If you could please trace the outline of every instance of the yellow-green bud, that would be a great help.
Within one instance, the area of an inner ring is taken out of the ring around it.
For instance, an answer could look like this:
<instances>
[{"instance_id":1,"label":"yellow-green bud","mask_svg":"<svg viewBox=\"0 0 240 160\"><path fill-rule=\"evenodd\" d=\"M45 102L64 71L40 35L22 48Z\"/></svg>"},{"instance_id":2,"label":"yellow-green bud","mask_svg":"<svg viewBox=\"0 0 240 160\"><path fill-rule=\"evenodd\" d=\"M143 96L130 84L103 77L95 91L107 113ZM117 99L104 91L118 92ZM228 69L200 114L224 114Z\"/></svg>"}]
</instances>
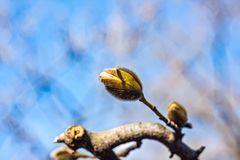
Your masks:
<instances>
[{"instance_id":1,"label":"yellow-green bud","mask_svg":"<svg viewBox=\"0 0 240 160\"><path fill-rule=\"evenodd\" d=\"M73 153L75 152L69 148L65 146L62 147L55 150L51 153L51 159L54 160L77 160L78 156L77 158Z\"/></svg>"},{"instance_id":2,"label":"yellow-green bud","mask_svg":"<svg viewBox=\"0 0 240 160\"><path fill-rule=\"evenodd\" d=\"M100 73L100 78L101 82L105 85L105 87L109 93L110 93L114 96L122 100L136 100L140 99L143 95L142 90L142 85L140 80L134 72L128 69L124 68L108 68L110 69L105 69L104 71Z\"/></svg>"},{"instance_id":3,"label":"yellow-green bud","mask_svg":"<svg viewBox=\"0 0 240 160\"><path fill-rule=\"evenodd\" d=\"M66 146L64 146L59 148L58 148L51 152L51 156L50 154L52 160L75 160L83 158L97 158L94 156L92 156L84 154L78 152L73 150Z\"/></svg>"},{"instance_id":4,"label":"yellow-green bud","mask_svg":"<svg viewBox=\"0 0 240 160\"><path fill-rule=\"evenodd\" d=\"M187 112L185 108L180 104L174 101L173 102L169 104L167 112L167 117L168 115L169 120L173 121L174 123L178 125L179 128L181 128L186 124L188 119L187 114Z\"/></svg>"}]
</instances>

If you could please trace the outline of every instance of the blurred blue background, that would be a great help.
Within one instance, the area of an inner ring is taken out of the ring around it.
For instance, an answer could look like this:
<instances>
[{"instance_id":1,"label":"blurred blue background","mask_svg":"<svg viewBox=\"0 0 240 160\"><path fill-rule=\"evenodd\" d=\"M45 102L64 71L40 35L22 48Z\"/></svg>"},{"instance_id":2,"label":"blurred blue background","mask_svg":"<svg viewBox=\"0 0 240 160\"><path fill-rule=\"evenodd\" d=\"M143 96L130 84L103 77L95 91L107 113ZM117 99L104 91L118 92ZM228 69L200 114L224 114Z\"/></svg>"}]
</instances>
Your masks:
<instances>
[{"instance_id":1,"label":"blurred blue background","mask_svg":"<svg viewBox=\"0 0 240 160\"><path fill-rule=\"evenodd\" d=\"M216 160L237 160L240 156L240 136L239 132L240 124L240 112L239 108L240 92L240 79L239 75L240 67L240 2L236 0L209 0L183 1L151 0L147 1L121 0L104 0L100 1L74 0L69 1L53 0L0 0L0 132L0 159L21 160L29 159L33 160L48 159L51 151L62 145L53 143L53 138L72 124L80 124L93 131L100 131L131 122L146 121L158 122L157 118L149 109L139 102L126 102L117 100L107 93L98 78L99 73L105 68L121 66L134 70L139 76L143 83L145 96L165 114L168 103L174 100L178 101L188 109L189 119L193 124L194 129L185 131L184 141L192 147L197 148L203 145L207 146L200 159ZM125 160L149 160L168 159L170 153L164 146L156 142L145 140L141 148L131 153Z\"/></svg>"}]
</instances>

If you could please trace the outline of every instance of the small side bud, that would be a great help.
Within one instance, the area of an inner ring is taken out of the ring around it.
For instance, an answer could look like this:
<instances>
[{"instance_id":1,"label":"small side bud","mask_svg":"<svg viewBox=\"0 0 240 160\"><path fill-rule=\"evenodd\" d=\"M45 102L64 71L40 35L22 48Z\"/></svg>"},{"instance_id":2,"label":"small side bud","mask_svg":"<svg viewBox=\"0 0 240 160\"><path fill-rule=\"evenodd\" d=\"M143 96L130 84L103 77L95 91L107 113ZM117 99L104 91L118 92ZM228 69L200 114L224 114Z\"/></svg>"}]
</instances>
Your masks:
<instances>
[{"instance_id":1,"label":"small side bud","mask_svg":"<svg viewBox=\"0 0 240 160\"><path fill-rule=\"evenodd\" d=\"M73 153L74 151L69 148L65 146L63 147L55 149L57 150L52 151L50 156L52 160L77 160L77 159L76 155L75 157Z\"/></svg>"},{"instance_id":2,"label":"small side bud","mask_svg":"<svg viewBox=\"0 0 240 160\"><path fill-rule=\"evenodd\" d=\"M180 104L174 101L173 102L169 104L167 112L167 117L168 115L169 120L173 122L180 128L184 127L184 126L189 123L187 123L188 118L186 109Z\"/></svg>"},{"instance_id":3,"label":"small side bud","mask_svg":"<svg viewBox=\"0 0 240 160\"><path fill-rule=\"evenodd\" d=\"M114 96L122 100L136 100L140 99L143 95L142 90L142 85L140 80L134 72L128 69L124 68L110 68L105 70L99 74L101 75L99 76L101 81L105 86L106 90Z\"/></svg>"},{"instance_id":4,"label":"small side bud","mask_svg":"<svg viewBox=\"0 0 240 160\"><path fill-rule=\"evenodd\" d=\"M51 152L50 156L52 160L75 160L85 158L97 158L94 156L83 154L73 150L66 146L64 146L59 148L58 148Z\"/></svg>"}]
</instances>

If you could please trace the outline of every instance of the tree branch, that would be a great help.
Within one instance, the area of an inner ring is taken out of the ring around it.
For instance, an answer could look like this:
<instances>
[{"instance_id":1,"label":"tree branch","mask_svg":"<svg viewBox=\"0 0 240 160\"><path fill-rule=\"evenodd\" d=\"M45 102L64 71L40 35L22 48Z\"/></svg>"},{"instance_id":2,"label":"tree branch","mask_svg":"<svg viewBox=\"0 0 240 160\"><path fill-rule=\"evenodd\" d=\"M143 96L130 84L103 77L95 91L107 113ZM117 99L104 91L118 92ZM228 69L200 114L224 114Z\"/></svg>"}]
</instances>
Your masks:
<instances>
[{"instance_id":1,"label":"tree branch","mask_svg":"<svg viewBox=\"0 0 240 160\"><path fill-rule=\"evenodd\" d=\"M117 156L120 157L125 157L132 151L136 149L141 147L142 142L140 141L136 141L136 144L132 145L117 153Z\"/></svg>"},{"instance_id":2,"label":"tree branch","mask_svg":"<svg viewBox=\"0 0 240 160\"><path fill-rule=\"evenodd\" d=\"M63 142L69 147L75 150L79 148L84 148L101 160L119 160L119 157L113 152L113 148L125 143L129 142L134 141L138 142L144 139L150 139L159 141L163 144L169 149L171 153L171 158L175 154L179 156L182 160L197 160L200 154L201 154L205 147L201 147L200 149L196 150L192 149L184 143L183 143L181 139L176 139L175 134L159 123L141 122L138 123L133 123L125 125L105 131L99 132L91 132L87 130L81 126L73 126L69 127L66 131L55 138L55 142Z\"/></svg>"},{"instance_id":3,"label":"tree branch","mask_svg":"<svg viewBox=\"0 0 240 160\"><path fill-rule=\"evenodd\" d=\"M97 157L91 155L83 154L77 151L75 151L66 146L62 146L56 149L51 152L50 156L52 160L71 160L84 159L89 158L94 159ZM131 145L115 154L119 157L125 157L132 151L140 147L142 143L141 141L136 141L136 143L132 145Z\"/></svg>"}]
</instances>

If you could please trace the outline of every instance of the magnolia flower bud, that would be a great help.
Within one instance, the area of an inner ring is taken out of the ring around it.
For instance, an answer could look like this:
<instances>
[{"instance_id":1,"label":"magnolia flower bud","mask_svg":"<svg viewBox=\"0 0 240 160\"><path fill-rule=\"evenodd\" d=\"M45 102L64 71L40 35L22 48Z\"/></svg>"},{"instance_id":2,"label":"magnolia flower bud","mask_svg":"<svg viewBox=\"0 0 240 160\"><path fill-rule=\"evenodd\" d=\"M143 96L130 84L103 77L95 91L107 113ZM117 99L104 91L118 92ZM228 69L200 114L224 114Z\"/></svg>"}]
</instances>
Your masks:
<instances>
[{"instance_id":1,"label":"magnolia flower bud","mask_svg":"<svg viewBox=\"0 0 240 160\"><path fill-rule=\"evenodd\" d=\"M101 82L105 85L105 87L109 93L110 93L114 96L122 100L136 100L140 99L143 95L142 90L142 86L141 82L137 76L134 72L128 69L124 68L108 68L110 69L105 69L104 71L100 73L100 78Z\"/></svg>"},{"instance_id":2,"label":"magnolia flower bud","mask_svg":"<svg viewBox=\"0 0 240 160\"><path fill-rule=\"evenodd\" d=\"M58 148L53 151L52 151L50 156L52 160L75 160L83 158L97 158L94 156L92 156L84 154L81 153L73 150L66 146L64 146L59 148Z\"/></svg>"},{"instance_id":3,"label":"magnolia flower bud","mask_svg":"<svg viewBox=\"0 0 240 160\"><path fill-rule=\"evenodd\" d=\"M183 106L178 103L174 101L173 102L169 104L167 112L167 115L170 121L172 121L180 128L184 127L187 123L188 118L187 117L187 112Z\"/></svg>"},{"instance_id":4,"label":"magnolia flower bud","mask_svg":"<svg viewBox=\"0 0 240 160\"><path fill-rule=\"evenodd\" d=\"M77 160L78 157L74 156L74 151L69 148L65 146L62 147L57 149L52 152L51 153L51 159L54 160Z\"/></svg>"}]
</instances>

